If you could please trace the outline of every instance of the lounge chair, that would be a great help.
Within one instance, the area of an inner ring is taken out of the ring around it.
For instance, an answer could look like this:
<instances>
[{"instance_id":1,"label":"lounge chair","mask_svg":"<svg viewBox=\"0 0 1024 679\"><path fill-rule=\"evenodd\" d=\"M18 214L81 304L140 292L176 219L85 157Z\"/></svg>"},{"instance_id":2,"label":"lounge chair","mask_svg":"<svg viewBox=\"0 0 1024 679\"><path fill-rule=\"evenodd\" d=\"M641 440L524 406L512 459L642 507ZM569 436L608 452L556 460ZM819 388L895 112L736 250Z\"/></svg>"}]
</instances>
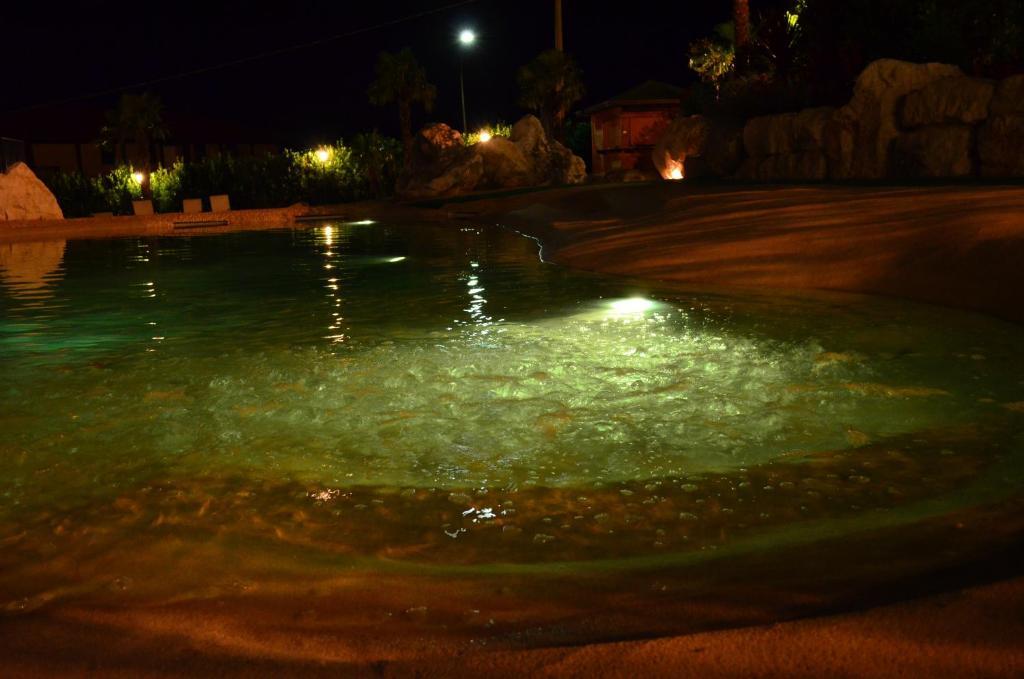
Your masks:
<instances>
[{"instance_id":1,"label":"lounge chair","mask_svg":"<svg viewBox=\"0 0 1024 679\"><path fill-rule=\"evenodd\" d=\"M223 212L230 211L230 205L229 196L225 193L220 195L212 195L209 197L211 212Z\"/></svg>"}]
</instances>

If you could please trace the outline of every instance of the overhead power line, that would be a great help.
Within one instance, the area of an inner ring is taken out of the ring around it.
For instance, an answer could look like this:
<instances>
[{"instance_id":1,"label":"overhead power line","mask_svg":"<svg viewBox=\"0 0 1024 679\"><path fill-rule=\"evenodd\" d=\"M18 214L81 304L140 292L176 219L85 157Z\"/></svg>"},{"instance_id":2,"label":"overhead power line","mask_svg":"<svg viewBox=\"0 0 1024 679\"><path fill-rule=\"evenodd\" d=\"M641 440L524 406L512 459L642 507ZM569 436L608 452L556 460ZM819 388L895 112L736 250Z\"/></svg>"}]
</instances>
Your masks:
<instances>
[{"instance_id":1,"label":"overhead power line","mask_svg":"<svg viewBox=\"0 0 1024 679\"><path fill-rule=\"evenodd\" d=\"M3 111L7 114L67 104L131 90L143 88L170 81L196 76L294 52L396 25L478 2L481 0L460 0L436 8L420 11L390 20L305 42L193 69L165 75L133 83L104 89L63 99L40 103Z\"/></svg>"}]
</instances>

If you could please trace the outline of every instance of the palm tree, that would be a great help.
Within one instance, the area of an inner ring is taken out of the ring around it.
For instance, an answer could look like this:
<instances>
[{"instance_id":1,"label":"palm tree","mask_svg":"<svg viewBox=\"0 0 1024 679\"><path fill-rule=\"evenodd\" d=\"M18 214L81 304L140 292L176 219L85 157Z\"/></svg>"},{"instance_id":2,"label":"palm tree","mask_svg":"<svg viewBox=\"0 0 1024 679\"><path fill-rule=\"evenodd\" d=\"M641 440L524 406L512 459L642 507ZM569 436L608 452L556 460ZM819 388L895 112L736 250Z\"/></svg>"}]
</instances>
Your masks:
<instances>
[{"instance_id":1,"label":"palm tree","mask_svg":"<svg viewBox=\"0 0 1024 679\"><path fill-rule=\"evenodd\" d=\"M572 57L558 50L548 50L543 52L531 62L520 69L517 78L521 94L520 103L527 108L537 111L540 115L542 124L549 137L561 139L564 131L564 121L572 106L583 97L585 90L582 81L582 74Z\"/></svg>"},{"instance_id":2,"label":"palm tree","mask_svg":"<svg viewBox=\"0 0 1024 679\"><path fill-rule=\"evenodd\" d=\"M162 119L162 103L157 95L147 92L140 95L122 95L114 109L107 112L107 123L101 130L101 143L120 152L120 163L130 163L141 168L148 168L152 165L153 144L164 140L168 134ZM134 157L128 159L127 148L128 143L134 144Z\"/></svg>"},{"instance_id":3,"label":"palm tree","mask_svg":"<svg viewBox=\"0 0 1024 679\"><path fill-rule=\"evenodd\" d=\"M426 111L430 111L437 96L436 86L428 82L425 71L416 59L411 49L407 47L396 53L380 52L376 66L376 80L370 85L369 94L370 103L380 106L396 102L399 110L399 120L402 140L406 158L410 157L413 139L411 117L411 110L413 102L420 102Z\"/></svg>"},{"instance_id":4,"label":"palm tree","mask_svg":"<svg viewBox=\"0 0 1024 679\"><path fill-rule=\"evenodd\" d=\"M733 0L733 8L734 42L737 66L742 70L746 67L751 30L750 23L750 19L749 0Z\"/></svg>"}]
</instances>

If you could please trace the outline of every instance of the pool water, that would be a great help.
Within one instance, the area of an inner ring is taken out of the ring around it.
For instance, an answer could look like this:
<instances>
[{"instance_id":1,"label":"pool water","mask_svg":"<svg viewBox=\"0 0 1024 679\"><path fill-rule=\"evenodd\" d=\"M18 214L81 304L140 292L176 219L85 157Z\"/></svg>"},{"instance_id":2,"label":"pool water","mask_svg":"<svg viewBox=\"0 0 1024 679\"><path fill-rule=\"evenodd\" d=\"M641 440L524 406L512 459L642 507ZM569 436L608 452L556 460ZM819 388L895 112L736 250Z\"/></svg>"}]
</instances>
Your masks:
<instances>
[{"instance_id":1,"label":"pool water","mask_svg":"<svg viewBox=\"0 0 1024 679\"><path fill-rule=\"evenodd\" d=\"M897 301L854 296L695 292L565 270L539 261L535 242L499 228L326 223L307 228L195 236L0 244L0 608L15 614L74 597L118 598L127 590L161 598L258 589L285 562L292 582L342 568L381 572L413 568L445 573L536 572L561 568L650 569L706 555L907 524L1012 497L1020 490L1024 452L1024 329L986 317Z\"/></svg>"}]
</instances>

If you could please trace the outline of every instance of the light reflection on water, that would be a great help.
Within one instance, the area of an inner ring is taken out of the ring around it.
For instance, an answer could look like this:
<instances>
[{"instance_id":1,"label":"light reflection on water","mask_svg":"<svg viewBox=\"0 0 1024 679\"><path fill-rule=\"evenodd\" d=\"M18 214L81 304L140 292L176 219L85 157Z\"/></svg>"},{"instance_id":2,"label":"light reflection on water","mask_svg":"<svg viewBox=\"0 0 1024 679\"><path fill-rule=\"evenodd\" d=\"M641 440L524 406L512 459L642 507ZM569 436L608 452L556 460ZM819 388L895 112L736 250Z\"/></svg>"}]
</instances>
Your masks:
<instances>
[{"instance_id":1,"label":"light reflection on water","mask_svg":"<svg viewBox=\"0 0 1024 679\"><path fill-rule=\"evenodd\" d=\"M533 243L499 230L331 224L308 229L189 238L80 241L4 251L0 319L0 359L3 364L0 538L13 540L4 562L13 574L64 550L67 554L117 538L177 530L282 542L294 548L427 561L480 563L615 558L662 551L708 549L759 531L811 520L873 516L965 488L999 465L1003 485L1017 484L1021 416L1012 404L1024 401L1019 329L993 320L898 302L836 296L750 299L720 294L686 294L558 269L538 262Z\"/></svg>"}]
</instances>

